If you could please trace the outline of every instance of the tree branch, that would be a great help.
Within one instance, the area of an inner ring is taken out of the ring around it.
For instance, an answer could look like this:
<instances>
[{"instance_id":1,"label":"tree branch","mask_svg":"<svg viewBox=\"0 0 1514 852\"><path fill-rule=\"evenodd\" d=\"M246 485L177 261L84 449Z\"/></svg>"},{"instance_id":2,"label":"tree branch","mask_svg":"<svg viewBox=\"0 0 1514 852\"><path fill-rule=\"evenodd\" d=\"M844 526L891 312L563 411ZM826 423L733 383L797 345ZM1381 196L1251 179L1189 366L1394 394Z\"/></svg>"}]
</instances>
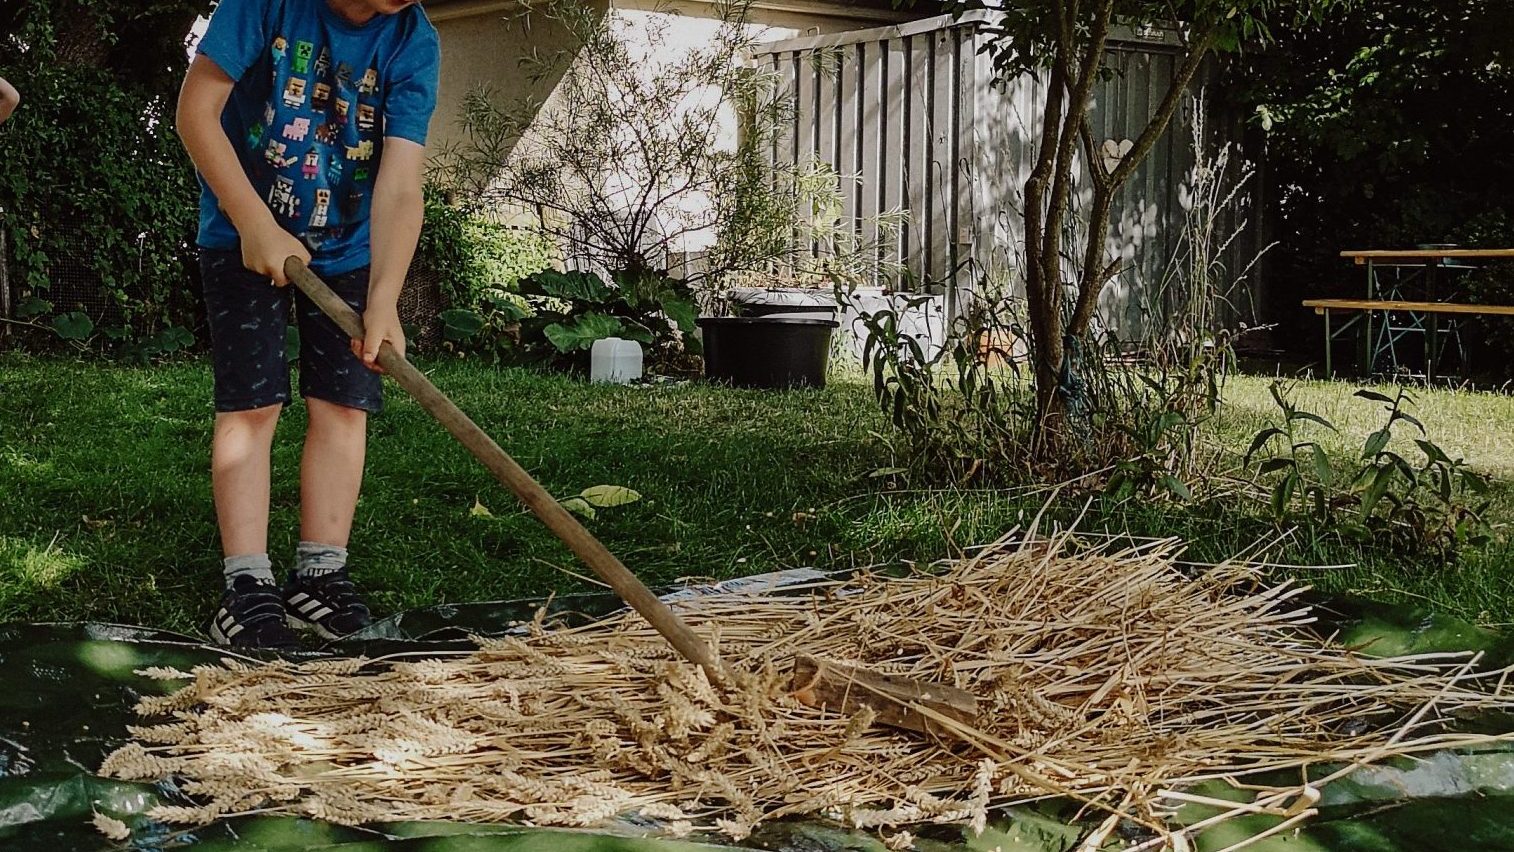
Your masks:
<instances>
[{"instance_id":1,"label":"tree branch","mask_svg":"<svg viewBox=\"0 0 1514 852\"><path fill-rule=\"evenodd\" d=\"M1082 276L1073 315L1068 325L1068 332L1076 336L1085 335L1090 328L1100 292L1118 270L1118 258L1106 267L1100 262L1104 253L1113 195L1133 176L1136 169L1147 159L1157 142L1169 127L1178 107L1206 58L1218 30L1218 24L1212 24L1200 33L1191 52L1174 76L1160 106L1132 148L1108 178L1107 183L1096 191L1093 210L1091 214Z\"/></svg>"}]
</instances>

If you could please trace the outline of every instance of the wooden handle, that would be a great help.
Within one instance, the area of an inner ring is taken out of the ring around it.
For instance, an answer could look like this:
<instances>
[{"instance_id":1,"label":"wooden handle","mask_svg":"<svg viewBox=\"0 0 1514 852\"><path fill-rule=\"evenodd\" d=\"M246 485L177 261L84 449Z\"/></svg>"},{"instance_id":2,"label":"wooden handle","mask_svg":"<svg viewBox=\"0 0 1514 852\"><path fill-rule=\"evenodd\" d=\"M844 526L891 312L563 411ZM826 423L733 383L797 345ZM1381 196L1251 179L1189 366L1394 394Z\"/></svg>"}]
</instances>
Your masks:
<instances>
[{"instance_id":1,"label":"wooden handle","mask_svg":"<svg viewBox=\"0 0 1514 852\"><path fill-rule=\"evenodd\" d=\"M664 602L659 599L493 440L418 370L386 342L376 358L380 366L504 484L566 545L685 657L703 668L708 678L717 685L726 682L719 662L710 649ZM285 275L349 336L358 341L366 337L361 317L297 258L292 256L285 261Z\"/></svg>"},{"instance_id":2,"label":"wooden handle","mask_svg":"<svg viewBox=\"0 0 1514 852\"><path fill-rule=\"evenodd\" d=\"M946 717L967 724L975 723L978 715L977 699L970 693L948 685L880 674L860 668L800 655L795 658L790 693L799 703L844 715L851 715L864 705L876 712L876 721L889 727L950 737L951 732L915 707L920 706Z\"/></svg>"}]
</instances>

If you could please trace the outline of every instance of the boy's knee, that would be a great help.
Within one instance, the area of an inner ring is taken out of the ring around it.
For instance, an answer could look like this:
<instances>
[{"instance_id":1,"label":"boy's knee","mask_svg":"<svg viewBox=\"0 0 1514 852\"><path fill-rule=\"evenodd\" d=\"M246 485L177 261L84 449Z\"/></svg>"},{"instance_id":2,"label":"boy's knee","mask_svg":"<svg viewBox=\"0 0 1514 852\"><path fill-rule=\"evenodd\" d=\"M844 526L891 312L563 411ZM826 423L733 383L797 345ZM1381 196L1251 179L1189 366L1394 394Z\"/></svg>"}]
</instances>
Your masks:
<instances>
[{"instance_id":1,"label":"boy's knee","mask_svg":"<svg viewBox=\"0 0 1514 852\"><path fill-rule=\"evenodd\" d=\"M277 422L283 407L282 403L275 404L248 409L217 412L217 420L223 423L240 425L252 428L271 426Z\"/></svg>"},{"instance_id":2,"label":"boy's knee","mask_svg":"<svg viewBox=\"0 0 1514 852\"><path fill-rule=\"evenodd\" d=\"M366 424L368 412L360 408L311 397L307 397L306 402L310 418L346 427L360 427Z\"/></svg>"}]
</instances>

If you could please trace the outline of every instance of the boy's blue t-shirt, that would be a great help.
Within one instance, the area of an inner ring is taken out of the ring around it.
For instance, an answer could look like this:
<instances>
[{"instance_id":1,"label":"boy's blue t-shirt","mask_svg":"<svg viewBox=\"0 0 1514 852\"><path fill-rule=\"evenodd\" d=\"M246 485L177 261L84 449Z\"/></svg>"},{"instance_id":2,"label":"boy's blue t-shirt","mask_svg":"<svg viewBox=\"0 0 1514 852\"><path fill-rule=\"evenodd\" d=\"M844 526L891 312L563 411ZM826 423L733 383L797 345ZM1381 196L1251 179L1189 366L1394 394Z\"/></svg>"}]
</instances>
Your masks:
<instances>
[{"instance_id":1,"label":"boy's blue t-shirt","mask_svg":"<svg viewBox=\"0 0 1514 852\"><path fill-rule=\"evenodd\" d=\"M369 210L385 137L396 137L424 144L435 103L440 58L438 35L417 3L394 14L380 14L359 27L343 19L322 0L221 0L197 49L236 81L221 121L255 190L264 198L280 224L312 247L312 268L320 274L339 275L370 263ZM203 177L198 244L204 248L229 249L238 246L238 234Z\"/></svg>"}]
</instances>

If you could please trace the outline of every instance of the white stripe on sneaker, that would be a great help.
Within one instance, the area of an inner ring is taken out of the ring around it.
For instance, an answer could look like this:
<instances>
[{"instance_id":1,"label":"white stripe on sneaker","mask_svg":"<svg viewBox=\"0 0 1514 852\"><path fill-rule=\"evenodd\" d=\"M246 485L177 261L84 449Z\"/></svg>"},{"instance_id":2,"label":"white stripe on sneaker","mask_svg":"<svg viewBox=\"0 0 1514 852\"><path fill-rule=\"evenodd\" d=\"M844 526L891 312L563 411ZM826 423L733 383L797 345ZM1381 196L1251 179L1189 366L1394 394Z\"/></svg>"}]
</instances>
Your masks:
<instances>
[{"instance_id":1,"label":"white stripe on sneaker","mask_svg":"<svg viewBox=\"0 0 1514 852\"><path fill-rule=\"evenodd\" d=\"M228 629L226 633L226 636L228 640L234 637L245 629L244 625L237 624Z\"/></svg>"},{"instance_id":2,"label":"white stripe on sneaker","mask_svg":"<svg viewBox=\"0 0 1514 852\"><path fill-rule=\"evenodd\" d=\"M305 600L309 599L308 595L302 592L297 592L289 598L289 604L300 605Z\"/></svg>"},{"instance_id":3,"label":"white stripe on sneaker","mask_svg":"<svg viewBox=\"0 0 1514 852\"><path fill-rule=\"evenodd\" d=\"M309 616L310 620L317 622L323 620L333 614L333 610L326 607L321 607L320 610Z\"/></svg>"}]
</instances>

